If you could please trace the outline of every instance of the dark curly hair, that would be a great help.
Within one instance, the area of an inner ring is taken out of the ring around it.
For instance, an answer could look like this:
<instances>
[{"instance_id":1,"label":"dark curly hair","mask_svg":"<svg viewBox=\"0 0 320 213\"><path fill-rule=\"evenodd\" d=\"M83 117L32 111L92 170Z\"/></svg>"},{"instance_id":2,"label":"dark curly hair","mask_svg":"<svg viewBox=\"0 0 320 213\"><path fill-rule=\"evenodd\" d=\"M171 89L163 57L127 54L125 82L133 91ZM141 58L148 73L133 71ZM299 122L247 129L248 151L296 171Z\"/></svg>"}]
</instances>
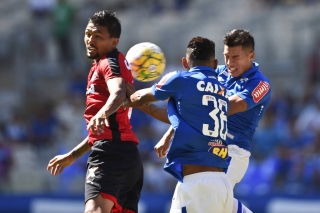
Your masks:
<instances>
[{"instance_id":1,"label":"dark curly hair","mask_svg":"<svg viewBox=\"0 0 320 213\"><path fill-rule=\"evenodd\" d=\"M225 34L225 35L223 40L225 45L229 47L240 46L240 44L243 48L247 48L253 51L254 51L254 48L255 44L253 35L250 32L250 31L242 29L235 29Z\"/></svg>"},{"instance_id":2,"label":"dark curly hair","mask_svg":"<svg viewBox=\"0 0 320 213\"><path fill-rule=\"evenodd\" d=\"M200 37L195 37L191 39L187 47L187 53L189 54L190 58L190 60L195 61L206 61L210 60L211 57L215 58L215 43L212 41L206 38Z\"/></svg>"},{"instance_id":3,"label":"dark curly hair","mask_svg":"<svg viewBox=\"0 0 320 213\"><path fill-rule=\"evenodd\" d=\"M119 20L116 16L116 13L108 10L103 10L95 13L89 20L89 22L93 23L96 26L105 26L107 29L110 35L110 37L115 38L120 38L121 32L121 25Z\"/></svg>"}]
</instances>

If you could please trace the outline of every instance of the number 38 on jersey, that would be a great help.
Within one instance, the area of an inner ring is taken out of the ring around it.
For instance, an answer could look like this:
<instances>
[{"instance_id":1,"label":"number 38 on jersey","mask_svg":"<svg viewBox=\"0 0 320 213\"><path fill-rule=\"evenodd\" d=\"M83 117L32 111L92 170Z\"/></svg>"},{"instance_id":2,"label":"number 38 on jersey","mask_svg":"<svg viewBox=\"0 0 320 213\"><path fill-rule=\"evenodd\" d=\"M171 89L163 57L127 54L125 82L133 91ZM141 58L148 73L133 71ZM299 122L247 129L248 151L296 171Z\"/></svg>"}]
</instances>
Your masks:
<instances>
[{"instance_id":1,"label":"number 38 on jersey","mask_svg":"<svg viewBox=\"0 0 320 213\"><path fill-rule=\"evenodd\" d=\"M213 109L209 114L209 115L213 120L214 121L214 125L213 129L209 129L209 124L203 124L202 131L203 134L207 136L220 138L224 140L226 140L227 130L227 116L228 108L227 97L228 99L226 92L224 88L216 84L213 85L209 82L206 83L202 81L198 81L200 82L197 85L197 89L200 91L212 92L214 94L210 95L203 95L202 98L202 105L207 106L209 106L209 102L213 102Z\"/></svg>"}]
</instances>

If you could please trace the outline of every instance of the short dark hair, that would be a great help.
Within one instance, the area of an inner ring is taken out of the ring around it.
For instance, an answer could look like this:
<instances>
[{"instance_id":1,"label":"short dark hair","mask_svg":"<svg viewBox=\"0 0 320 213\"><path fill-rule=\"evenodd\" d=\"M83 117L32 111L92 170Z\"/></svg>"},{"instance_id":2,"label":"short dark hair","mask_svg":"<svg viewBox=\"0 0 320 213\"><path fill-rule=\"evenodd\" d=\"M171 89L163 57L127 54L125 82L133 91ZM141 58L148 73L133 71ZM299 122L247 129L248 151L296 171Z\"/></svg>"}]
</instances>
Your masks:
<instances>
[{"instance_id":1,"label":"short dark hair","mask_svg":"<svg viewBox=\"0 0 320 213\"><path fill-rule=\"evenodd\" d=\"M200 37L195 37L191 39L187 47L187 53L189 54L190 58L190 60L197 61L206 61L210 60L211 57L215 58L215 43L212 41L206 38Z\"/></svg>"},{"instance_id":2,"label":"short dark hair","mask_svg":"<svg viewBox=\"0 0 320 213\"><path fill-rule=\"evenodd\" d=\"M241 46L244 48L248 48L254 51L255 41L254 43L254 38L250 31L249 30L239 29L235 29L225 34L223 41L224 41L224 45L229 46L227 47Z\"/></svg>"},{"instance_id":3,"label":"short dark hair","mask_svg":"<svg viewBox=\"0 0 320 213\"><path fill-rule=\"evenodd\" d=\"M96 26L105 26L107 29L110 35L110 37L115 38L120 38L121 32L121 27L120 20L116 17L116 13L108 10L103 10L95 13L89 20L89 22L93 23Z\"/></svg>"}]
</instances>

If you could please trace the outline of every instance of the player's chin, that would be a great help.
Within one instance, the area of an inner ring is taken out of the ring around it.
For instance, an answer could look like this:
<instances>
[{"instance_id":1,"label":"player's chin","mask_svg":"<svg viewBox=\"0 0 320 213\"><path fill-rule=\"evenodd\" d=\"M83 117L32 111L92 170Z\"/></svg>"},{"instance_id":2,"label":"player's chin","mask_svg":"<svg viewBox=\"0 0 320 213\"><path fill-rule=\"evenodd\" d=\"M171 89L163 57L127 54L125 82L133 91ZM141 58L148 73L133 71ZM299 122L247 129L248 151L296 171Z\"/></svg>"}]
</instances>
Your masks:
<instances>
[{"instance_id":1,"label":"player's chin","mask_svg":"<svg viewBox=\"0 0 320 213\"><path fill-rule=\"evenodd\" d=\"M97 53L95 54L87 52L87 57L90 59L96 59L100 58L100 55Z\"/></svg>"}]
</instances>

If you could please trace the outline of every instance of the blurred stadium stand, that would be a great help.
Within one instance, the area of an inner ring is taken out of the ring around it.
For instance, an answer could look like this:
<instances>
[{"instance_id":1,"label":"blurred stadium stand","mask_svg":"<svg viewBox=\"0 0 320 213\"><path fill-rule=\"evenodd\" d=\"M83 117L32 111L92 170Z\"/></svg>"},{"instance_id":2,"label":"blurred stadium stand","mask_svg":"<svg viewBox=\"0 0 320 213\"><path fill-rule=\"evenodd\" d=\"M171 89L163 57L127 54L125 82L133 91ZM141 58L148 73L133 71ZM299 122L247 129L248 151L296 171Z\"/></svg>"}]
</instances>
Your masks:
<instances>
[{"instance_id":1,"label":"blurred stadium stand","mask_svg":"<svg viewBox=\"0 0 320 213\"><path fill-rule=\"evenodd\" d=\"M53 12L58 0L1 0L0 5L0 175L0 213L47 213L82 212L86 156L78 160L76 164L66 169L62 175L53 178L46 170L47 163L54 155L64 153L85 137L86 133L83 116L86 80L91 61L86 58L83 40L83 33L89 17L97 10L106 9L115 10L122 23L123 29L119 46L119 50L125 53L134 44L147 41L155 43L161 47L167 58L166 72L182 68L180 62L185 53L186 44L194 36L208 37L216 42L218 60L223 64L223 34L234 28L247 28L254 34L256 41L256 60L261 66L261 70L270 78L273 88L273 99L252 141L252 155L248 171L242 182L235 187L235 195L256 213L293 213L297 212L310 213L320 212L320 98L319 94L320 76L320 0L314 0L197 0L156 1L138 0L129 1L121 0L104 1L100 0L66 0L75 12L69 36L70 45L66 46L73 55L68 61L61 59L57 41L54 35ZM168 126L152 119L138 110L134 110L132 118L133 127L141 141L139 146L145 169L145 182L140 206L142 213L159 213L168 212L176 181L161 169L165 159L158 159L153 151L153 147L165 131ZM137 82L136 87L141 88L149 86L155 82L145 83Z\"/></svg>"}]
</instances>

